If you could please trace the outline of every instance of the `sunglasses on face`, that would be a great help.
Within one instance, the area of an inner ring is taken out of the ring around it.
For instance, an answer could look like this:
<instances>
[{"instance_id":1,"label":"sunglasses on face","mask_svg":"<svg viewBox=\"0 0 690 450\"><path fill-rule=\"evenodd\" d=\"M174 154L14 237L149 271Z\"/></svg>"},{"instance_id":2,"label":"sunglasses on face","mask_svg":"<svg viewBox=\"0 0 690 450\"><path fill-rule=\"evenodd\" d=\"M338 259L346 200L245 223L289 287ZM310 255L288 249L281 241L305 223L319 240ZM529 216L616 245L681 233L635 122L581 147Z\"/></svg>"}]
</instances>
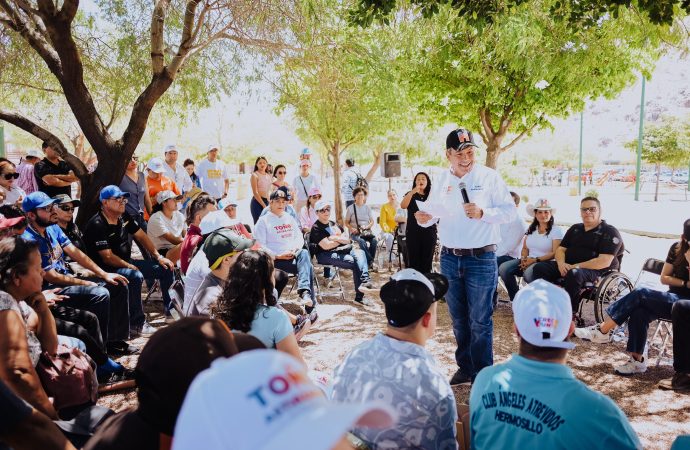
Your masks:
<instances>
[{"instance_id":1,"label":"sunglasses on face","mask_svg":"<svg viewBox=\"0 0 690 450\"><path fill-rule=\"evenodd\" d=\"M131 161L136 162L140 161L138 160L140 159L136 156L133 156L131 159Z\"/></svg>"},{"instance_id":2,"label":"sunglasses on face","mask_svg":"<svg viewBox=\"0 0 690 450\"><path fill-rule=\"evenodd\" d=\"M279 171L275 173L278 175L284 175L287 173L284 171Z\"/></svg>"},{"instance_id":3,"label":"sunglasses on face","mask_svg":"<svg viewBox=\"0 0 690 450\"><path fill-rule=\"evenodd\" d=\"M590 212L592 213L596 212L598 208L596 207L581 207L580 210L583 213Z\"/></svg>"},{"instance_id":4,"label":"sunglasses on face","mask_svg":"<svg viewBox=\"0 0 690 450\"><path fill-rule=\"evenodd\" d=\"M330 212L331 210L331 208L329 207L322 209L317 212L321 213Z\"/></svg>"},{"instance_id":5,"label":"sunglasses on face","mask_svg":"<svg viewBox=\"0 0 690 450\"><path fill-rule=\"evenodd\" d=\"M73 206L67 205L60 205L59 208L60 209L65 212L73 212L75 208Z\"/></svg>"},{"instance_id":6,"label":"sunglasses on face","mask_svg":"<svg viewBox=\"0 0 690 450\"><path fill-rule=\"evenodd\" d=\"M9 173L3 174L4 179L6 180L17 179L19 176L19 174L15 172L16 173Z\"/></svg>"}]
</instances>

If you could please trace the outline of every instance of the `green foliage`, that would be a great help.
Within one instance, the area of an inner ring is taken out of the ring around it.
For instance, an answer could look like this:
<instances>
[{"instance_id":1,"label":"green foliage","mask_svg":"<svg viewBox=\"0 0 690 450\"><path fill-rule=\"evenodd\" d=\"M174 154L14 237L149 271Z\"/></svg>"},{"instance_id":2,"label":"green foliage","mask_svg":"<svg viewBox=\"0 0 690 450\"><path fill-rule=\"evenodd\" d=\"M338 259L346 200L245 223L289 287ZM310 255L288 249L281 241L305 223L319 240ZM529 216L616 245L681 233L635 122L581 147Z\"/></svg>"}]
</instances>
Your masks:
<instances>
[{"instance_id":1,"label":"green foliage","mask_svg":"<svg viewBox=\"0 0 690 450\"><path fill-rule=\"evenodd\" d=\"M599 192L595 189L590 189L584 193L584 197L590 197L599 198Z\"/></svg>"},{"instance_id":2,"label":"green foliage","mask_svg":"<svg viewBox=\"0 0 690 450\"><path fill-rule=\"evenodd\" d=\"M641 156L644 161L651 164L668 166L677 168L686 165L690 159L690 148L688 138L690 134L690 121L682 122L675 118L665 117L659 125L650 126L645 131L643 138ZM625 144L625 146L633 152L637 153L638 140L636 139Z\"/></svg>"}]
</instances>

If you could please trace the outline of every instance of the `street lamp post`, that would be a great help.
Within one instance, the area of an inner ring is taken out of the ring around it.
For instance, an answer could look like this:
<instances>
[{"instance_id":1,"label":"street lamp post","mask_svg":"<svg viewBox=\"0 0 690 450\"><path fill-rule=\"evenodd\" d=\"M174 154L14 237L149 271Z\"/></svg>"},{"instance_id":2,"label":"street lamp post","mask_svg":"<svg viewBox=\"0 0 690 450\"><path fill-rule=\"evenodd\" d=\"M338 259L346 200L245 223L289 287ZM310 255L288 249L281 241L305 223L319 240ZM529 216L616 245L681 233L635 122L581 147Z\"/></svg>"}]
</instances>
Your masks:
<instances>
[{"instance_id":1,"label":"street lamp post","mask_svg":"<svg viewBox=\"0 0 690 450\"><path fill-rule=\"evenodd\" d=\"M640 109L639 130L638 134L637 155L636 168L635 189L635 193L634 200L639 201L641 166L642 143L644 132L644 116L645 94L646 79L643 74L642 79L641 98Z\"/></svg>"}]
</instances>

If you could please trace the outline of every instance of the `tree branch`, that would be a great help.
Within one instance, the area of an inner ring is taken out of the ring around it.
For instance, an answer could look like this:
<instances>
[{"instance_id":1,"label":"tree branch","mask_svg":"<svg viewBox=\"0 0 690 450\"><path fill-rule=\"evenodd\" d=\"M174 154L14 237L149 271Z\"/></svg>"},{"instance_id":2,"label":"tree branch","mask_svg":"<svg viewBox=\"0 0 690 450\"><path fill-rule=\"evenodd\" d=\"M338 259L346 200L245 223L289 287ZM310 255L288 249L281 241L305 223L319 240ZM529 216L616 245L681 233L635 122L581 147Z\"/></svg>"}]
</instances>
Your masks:
<instances>
[{"instance_id":1,"label":"tree branch","mask_svg":"<svg viewBox=\"0 0 690 450\"><path fill-rule=\"evenodd\" d=\"M62 94L62 92L58 90L54 89L37 86L26 83L7 81L0 81L0 85L4 84L12 86L24 87L29 89L33 89L45 92L56 94Z\"/></svg>"},{"instance_id":2,"label":"tree branch","mask_svg":"<svg viewBox=\"0 0 690 450\"><path fill-rule=\"evenodd\" d=\"M73 169L76 176L80 178L88 176L88 170L81 160L68 152L61 140L56 136L44 128L35 123L29 119L17 113L3 110L0 110L0 119L5 121L23 130L44 141L47 141Z\"/></svg>"},{"instance_id":3,"label":"tree branch","mask_svg":"<svg viewBox=\"0 0 690 450\"><path fill-rule=\"evenodd\" d=\"M169 3L167 0L161 0L156 3L152 14L150 38L151 42L151 55L152 71L154 76L159 75L164 70L165 64L164 56L165 46L163 33L166 14Z\"/></svg>"},{"instance_id":4,"label":"tree branch","mask_svg":"<svg viewBox=\"0 0 690 450\"><path fill-rule=\"evenodd\" d=\"M168 69L173 79L174 79L184 63L189 52L193 47L192 33L194 29L194 22L196 14L196 9L200 1L201 0L191 0L188 1L183 22L183 28L179 46L176 54L169 65Z\"/></svg>"},{"instance_id":5,"label":"tree branch","mask_svg":"<svg viewBox=\"0 0 690 450\"><path fill-rule=\"evenodd\" d=\"M487 108L480 108L479 113L480 119L486 136L483 136L487 142L493 140L496 133L493 128L491 121L490 112Z\"/></svg>"},{"instance_id":6,"label":"tree branch","mask_svg":"<svg viewBox=\"0 0 690 450\"><path fill-rule=\"evenodd\" d=\"M505 146L501 148L501 153L502 152L506 151L511 148L522 138L527 134L531 132L541 121L543 119L543 115L537 119L534 124L524 130L517 136L508 144Z\"/></svg>"}]
</instances>

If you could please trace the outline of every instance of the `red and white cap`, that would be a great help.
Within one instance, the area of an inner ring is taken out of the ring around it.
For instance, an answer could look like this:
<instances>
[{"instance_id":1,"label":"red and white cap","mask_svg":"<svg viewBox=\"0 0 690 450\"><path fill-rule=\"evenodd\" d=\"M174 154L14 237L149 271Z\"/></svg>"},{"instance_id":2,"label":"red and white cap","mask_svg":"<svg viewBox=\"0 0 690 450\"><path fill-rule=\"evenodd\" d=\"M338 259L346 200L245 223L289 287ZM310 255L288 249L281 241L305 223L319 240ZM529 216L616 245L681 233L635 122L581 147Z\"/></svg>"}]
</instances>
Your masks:
<instances>
[{"instance_id":1,"label":"red and white cap","mask_svg":"<svg viewBox=\"0 0 690 450\"><path fill-rule=\"evenodd\" d=\"M215 450L227 449L270 450L295 446L303 450L323 450L332 448L352 427L387 428L397 422L396 414L388 405L376 402L364 403L331 403L310 379L303 365L289 354L275 350L254 350L226 359L217 359L210 368L200 373L189 388L176 423L172 450L194 449Z\"/></svg>"},{"instance_id":2,"label":"red and white cap","mask_svg":"<svg viewBox=\"0 0 690 450\"><path fill-rule=\"evenodd\" d=\"M570 298L565 290L542 279L538 279L519 290L513 301L512 307L516 327L521 337L531 344L540 347L549 347L571 349L576 346L572 343L564 341L568 336L572 320L572 310Z\"/></svg>"}]
</instances>

